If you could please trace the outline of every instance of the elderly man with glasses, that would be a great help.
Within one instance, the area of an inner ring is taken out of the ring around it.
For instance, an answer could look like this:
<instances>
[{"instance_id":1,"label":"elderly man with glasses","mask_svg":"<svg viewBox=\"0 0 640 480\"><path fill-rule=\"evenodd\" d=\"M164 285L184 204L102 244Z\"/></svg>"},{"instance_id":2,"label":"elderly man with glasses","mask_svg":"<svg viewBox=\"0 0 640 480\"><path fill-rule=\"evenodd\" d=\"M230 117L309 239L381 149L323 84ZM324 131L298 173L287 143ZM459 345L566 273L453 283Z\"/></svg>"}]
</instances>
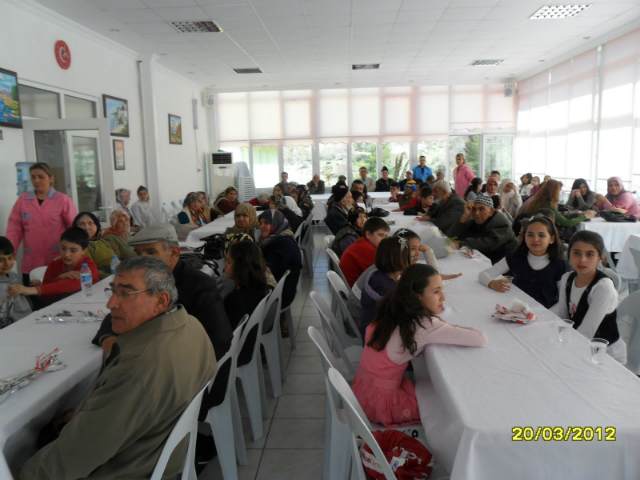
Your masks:
<instances>
[{"instance_id":1,"label":"elderly man with glasses","mask_svg":"<svg viewBox=\"0 0 640 480\"><path fill-rule=\"evenodd\" d=\"M212 346L201 324L177 303L178 293L171 270L161 259L147 256L128 259L119 265L107 294L109 298L107 306L111 311L113 329L119 336L105 359L101 373L58 437L33 456L16 475L20 479L47 480L67 479L150 478L165 443L173 428L192 399L211 379L217 367ZM171 457L163 477L173 478L181 473L186 451L186 437Z\"/></svg>"}]
</instances>

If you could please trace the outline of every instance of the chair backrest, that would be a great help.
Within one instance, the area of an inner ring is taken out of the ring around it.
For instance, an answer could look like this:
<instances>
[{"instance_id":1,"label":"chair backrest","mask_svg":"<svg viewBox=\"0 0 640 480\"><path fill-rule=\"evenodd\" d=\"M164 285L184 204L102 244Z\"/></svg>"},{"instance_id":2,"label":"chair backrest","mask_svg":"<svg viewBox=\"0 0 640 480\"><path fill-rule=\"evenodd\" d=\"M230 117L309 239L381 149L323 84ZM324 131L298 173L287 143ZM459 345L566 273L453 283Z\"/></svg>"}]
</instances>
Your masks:
<instances>
[{"instance_id":1,"label":"chair backrest","mask_svg":"<svg viewBox=\"0 0 640 480\"><path fill-rule=\"evenodd\" d=\"M163 476L167 464L175 448L184 438L188 434L190 435L189 444L185 460L182 474L182 478L187 479L196 479L195 464L195 447L197 432L197 420L204 393L209 386L210 382L199 391L199 392L191 401L173 428L171 433L167 439L150 480L161 480Z\"/></svg>"},{"instance_id":2,"label":"chair backrest","mask_svg":"<svg viewBox=\"0 0 640 480\"><path fill-rule=\"evenodd\" d=\"M283 288L286 279L290 272L288 269L283 275L271 293L265 307L264 317L262 329L262 335L267 334L271 332L274 326L276 321L279 321L281 310Z\"/></svg>"},{"instance_id":3,"label":"chair backrest","mask_svg":"<svg viewBox=\"0 0 640 480\"><path fill-rule=\"evenodd\" d=\"M303 229L301 223L297 229L294 234L294 239L299 246L300 246L301 242L301 237Z\"/></svg>"},{"instance_id":4,"label":"chair backrest","mask_svg":"<svg viewBox=\"0 0 640 480\"><path fill-rule=\"evenodd\" d=\"M346 354L345 349L355 344L346 333L343 328L341 333L339 323L331 311L330 307L324 298L316 292L311 292L310 297L318 309L325 332L334 344L349 374L353 375L357 372L357 368L353 365ZM336 366L337 363L335 357L332 356L332 366ZM338 368L343 374L342 369Z\"/></svg>"},{"instance_id":5,"label":"chair backrest","mask_svg":"<svg viewBox=\"0 0 640 480\"><path fill-rule=\"evenodd\" d=\"M630 251L634 260L635 265L637 270L640 272L640 250L630 247Z\"/></svg>"},{"instance_id":6,"label":"chair backrest","mask_svg":"<svg viewBox=\"0 0 640 480\"><path fill-rule=\"evenodd\" d=\"M609 268L604 267L600 270L606 275L612 280L617 291L620 292L621 289L623 285L621 277L613 270Z\"/></svg>"},{"instance_id":7,"label":"chair backrest","mask_svg":"<svg viewBox=\"0 0 640 480\"><path fill-rule=\"evenodd\" d=\"M335 239L335 235L326 235L324 238L324 242L325 248L326 250L331 249L333 242Z\"/></svg>"},{"instance_id":8,"label":"chair backrest","mask_svg":"<svg viewBox=\"0 0 640 480\"><path fill-rule=\"evenodd\" d=\"M183 208L183 202L179 200L174 200L172 203L176 213L182 210Z\"/></svg>"},{"instance_id":9,"label":"chair backrest","mask_svg":"<svg viewBox=\"0 0 640 480\"><path fill-rule=\"evenodd\" d=\"M608 267L615 272L617 272L616 264L614 262L609 251L605 248L603 254L605 258L607 266ZM565 250L568 256L568 245Z\"/></svg>"},{"instance_id":10,"label":"chair backrest","mask_svg":"<svg viewBox=\"0 0 640 480\"><path fill-rule=\"evenodd\" d=\"M333 270L338 273L349 293L351 292L351 288L348 283L339 265L340 264L340 260L335 252L329 247L326 251L331 261L333 266ZM348 298L348 294L347 296L346 298Z\"/></svg>"},{"instance_id":11,"label":"chair backrest","mask_svg":"<svg viewBox=\"0 0 640 480\"><path fill-rule=\"evenodd\" d=\"M38 267L32 270L29 274L30 281L31 280L38 280L42 283L46 270L47 270L47 266L41 266L43 267Z\"/></svg>"},{"instance_id":12,"label":"chair backrest","mask_svg":"<svg viewBox=\"0 0 640 480\"><path fill-rule=\"evenodd\" d=\"M169 203L164 202L162 206L163 216L163 222L167 224L170 220L175 214L175 208Z\"/></svg>"},{"instance_id":13,"label":"chair backrest","mask_svg":"<svg viewBox=\"0 0 640 480\"><path fill-rule=\"evenodd\" d=\"M262 299L249 318L242 331L238 348L239 350L237 364L238 368L246 365L251 362L251 361L257 353L260 343L258 340L258 334L261 330L264 317L265 306L270 294L270 292Z\"/></svg>"},{"instance_id":14,"label":"chair backrest","mask_svg":"<svg viewBox=\"0 0 640 480\"><path fill-rule=\"evenodd\" d=\"M347 301L352 291L348 288L348 284L343 281L336 272L328 271L327 273L327 277L334 292L339 311L343 320L345 320L353 331L358 339L362 340L362 336L349 311L348 312Z\"/></svg>"},{"instance_id":15,"label":"chair backrest","mask_svg":"<svg viewBox=\"0 0 640 480\"><path fill-rule=\"evenodd\" d=\"M238 347L241 335L245 325L248 320L249 316L245 314L234 331L230 348L227 352L217 363L217 368L211 383L211 387L209 391L210 408L218 406L228 397L230 389L233 383L230 379L235 379L236 373L236 367L238 352Z\"/></svg>"},{"instance_id":16,"label":"chair backrest","mask_svg":"<svg viewBox=\"0 0 640 480\"><path fill-rule=\"evenodd\" d=\"M332 368L329 372L329 380L332 387L336 389L341 398L343 407L346 414L348 424L353 435L352 452L352 462L360 462L360 455L355 438L359 436L371 449L376 461L380 466L383 474L387 480L395 480L396 477L372 433L370 424L347 382L338 371ZM362 469L358 469L362 476L363 472ZM365 477L360 477L364 480Z\"/></svg>"},{"instance_id":17,"label":"chair backrest","mask_svg":"<svg viewBox=\"0 0 640 480\"><path fill-rule=\"evenodd\" d=\"M625 298L620 304L617 309L617 317L620 318L626 316L628 316L640 318L640 291L636 291Z\"/></svg>"}]
</instances>

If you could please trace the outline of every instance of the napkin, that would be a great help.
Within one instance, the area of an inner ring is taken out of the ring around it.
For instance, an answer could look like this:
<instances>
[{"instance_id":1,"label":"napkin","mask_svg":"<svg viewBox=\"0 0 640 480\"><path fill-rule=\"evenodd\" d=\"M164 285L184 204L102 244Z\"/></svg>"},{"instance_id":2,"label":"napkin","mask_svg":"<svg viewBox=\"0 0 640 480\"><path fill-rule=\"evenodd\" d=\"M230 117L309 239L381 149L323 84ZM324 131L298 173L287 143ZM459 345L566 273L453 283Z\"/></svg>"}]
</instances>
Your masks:
<instances>
[{"instance_id":1,"label":"napkin","mask_svg":"<svg viewBox=\"0 0 640 480\"><path fill-rule=\"evenodd\" d=\"M492 316L492 317L507 321L523 324L527 324L538 319L528 305L519 299L514 297L509 307L508 308L499 304L496 304L496 311Z\"/></svg>"}]
</instances>

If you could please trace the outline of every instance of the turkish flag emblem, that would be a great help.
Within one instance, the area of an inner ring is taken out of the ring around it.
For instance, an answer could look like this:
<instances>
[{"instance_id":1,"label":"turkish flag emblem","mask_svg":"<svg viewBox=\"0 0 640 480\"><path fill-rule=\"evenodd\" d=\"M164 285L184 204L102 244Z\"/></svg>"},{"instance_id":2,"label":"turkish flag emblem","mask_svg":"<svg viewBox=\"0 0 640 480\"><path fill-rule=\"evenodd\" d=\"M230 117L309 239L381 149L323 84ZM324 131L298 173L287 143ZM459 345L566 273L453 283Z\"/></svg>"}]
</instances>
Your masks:
<instances>
[{"instance_id":1,"label":"turkish flag emblem","mask_svg":"<svg viewBox=\"0 0 640 480\"><path fill-rule=\"evenodd\" d=\"M56 59L58 64L61 68L66 70L70 67L71 63L71 55L70 50L66 42L60 40L56 42L54 50Z\"/></svg>"}]
</instances>

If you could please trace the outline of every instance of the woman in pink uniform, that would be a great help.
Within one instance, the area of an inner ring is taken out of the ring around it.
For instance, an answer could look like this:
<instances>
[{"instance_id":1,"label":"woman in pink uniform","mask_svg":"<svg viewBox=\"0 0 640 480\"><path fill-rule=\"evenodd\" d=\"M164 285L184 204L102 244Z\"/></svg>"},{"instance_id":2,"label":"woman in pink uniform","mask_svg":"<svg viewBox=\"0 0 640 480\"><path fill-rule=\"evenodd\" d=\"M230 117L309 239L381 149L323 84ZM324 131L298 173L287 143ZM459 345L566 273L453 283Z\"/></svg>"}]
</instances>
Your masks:
<instances>
[{"instance_id":1,"label":"woman in pink uniform","mask_svg":"<svg viewBox=\"0 0 640 480\"><path fill-rule=\"evenodd\" d=\"M30 178L35 191L23 193L16 202L11 212L8 223L6 236L13 244L17 252L20 243L24 241L22 265L23 281L25 285L29 285L29 273L35 268L49 265L53 259L59 256L59 240L62 233L73 225L73 221L78 212L71 198L64 194L56 191L53 187L54 177L50 167L45 163L35 163L30 168Z\"/></svg>"},{"instance_id":2,"label":"woman in pink uniform","mask_svg":"<svg viewBox=\"0 0 640 480\"><path fill-rule=\"evenodd\" d=\"M466 163L466 159L464 153L458 153L456 156L456 160L457 166L453 172L456 193L464 199L465 193L471 182L475 177L473 170Z\"/></svg>"},{"instance_id":3,"label":"woman in pink uniform","mask_svg":"<svg viewBox=\"0 0 640 480\"><path fill-rule=\"evenodd\" d=\"M486 335L479 330L451 325L435 315L442 311L445 298L441 277L434 268L423 264L414 264L407 268L402 275L399 282L378 304L375 320L366 329L365 346L354 381L353 391L369 420L390 427L419 423L420 419L414 383L403 375L409 361L422 352L426 345L434 343L484 347L488 342Z\"/></svg>"}]
</instances>

